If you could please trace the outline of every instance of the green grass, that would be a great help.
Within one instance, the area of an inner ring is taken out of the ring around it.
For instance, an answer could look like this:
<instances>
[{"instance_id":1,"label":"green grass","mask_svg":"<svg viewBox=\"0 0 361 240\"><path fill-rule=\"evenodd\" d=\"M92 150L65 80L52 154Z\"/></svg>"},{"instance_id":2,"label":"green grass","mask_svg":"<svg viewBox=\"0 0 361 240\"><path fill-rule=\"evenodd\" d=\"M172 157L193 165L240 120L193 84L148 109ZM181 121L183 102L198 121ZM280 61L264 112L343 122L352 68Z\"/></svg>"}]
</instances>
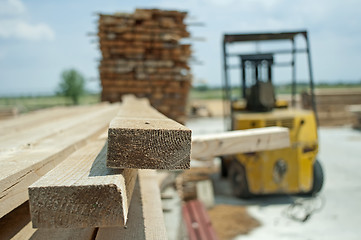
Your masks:
<instances>
[{"instance_id":1,"label":"green grass","mask_svg":"<svg viewBox=\"0 0 361 240\"><path fill-rule=\"evenodd\" d=\"M190 92L190 98L193 99L221 99L223 94L221 88L210 88L206 89L204 87L200 88L192 88ZM361 84L331 84L333 85L327 84L318 84L314 87L317 89L326 89L349 88L360 88L361 90ZM275 88L276 95L283 94L291 94L292 90L291 86L289 85L280 85ZM304 84L300 84L302 85L297 86L297 94L304 92L302 91L306 91L309 89L308 85ZM241 90L236 88L232 88L232 96L238 97L240 96L240 92Z\"/></svg>"},{"instance_id":2,"label":"green grass","mask_svg":"<svg viewBox=\"0 0 361 240\"><path fill-rule=\"evenodd\" d=\"M69 106L73 104L70 99L65 97L59 96L38 96L32 97L26 96L24 97L0 97L0 108L16 107L21 113L27 112L39 109L52 107L57 106ZM190 99L221 99L223 94L221 88L211 88L202 86L202 88L195 87L191 89L190 94ZM361 83L359 84L319 84L315 87L318 89L326 89L349 88L361 88ZM80 97L80 105L89 104L94 104L100 102L100 98L99 94L88 94ZM283 85L281 86L276 86L276 94L291 94L291 85ZM308 89L308 85L302 84L297 87L297 93L301 93L303 91ZM232 88L232 96L236 97L240 97L240 89Z\"/></svg>"},{"instance_id":3,"label":"green grass","mask_svg":"<svg viewBox=\"0 0 361 240\"><path fill-rule=\"evenodd\" d=\"M68 106L72 105L72 99L61 96L41 96L29 97L4 97L0 98L0 108L15 107L22 113L39 109L52 107L57 106ZM100 98L99 94L88 94L80 97L79 105L94 104L100 102Z\"/></svg>"}]
</instances>

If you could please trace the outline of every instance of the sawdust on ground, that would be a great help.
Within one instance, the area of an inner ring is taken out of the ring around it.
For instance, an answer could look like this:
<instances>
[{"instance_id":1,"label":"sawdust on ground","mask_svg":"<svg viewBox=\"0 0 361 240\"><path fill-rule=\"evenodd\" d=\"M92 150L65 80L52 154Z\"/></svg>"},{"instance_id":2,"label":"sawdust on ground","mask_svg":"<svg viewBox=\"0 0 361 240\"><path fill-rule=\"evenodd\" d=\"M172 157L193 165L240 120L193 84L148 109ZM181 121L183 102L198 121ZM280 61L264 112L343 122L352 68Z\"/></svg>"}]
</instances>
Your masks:
<instances>
[{"instance_id":1,"label":"sawdust on ground","mask_svg":"<svg viewBox=\"0 0 361 240\"><path fill-rule=\"evenodd\" d=\"M241 234L247 234L252 230L260 225L259 221L250 216L247 211L245 207L241 206L230 205L226 205L220 204L208 210L208 213L211 219L214 228L218 237L223 240L231 239Z\"/></svg>"}]
</instances>

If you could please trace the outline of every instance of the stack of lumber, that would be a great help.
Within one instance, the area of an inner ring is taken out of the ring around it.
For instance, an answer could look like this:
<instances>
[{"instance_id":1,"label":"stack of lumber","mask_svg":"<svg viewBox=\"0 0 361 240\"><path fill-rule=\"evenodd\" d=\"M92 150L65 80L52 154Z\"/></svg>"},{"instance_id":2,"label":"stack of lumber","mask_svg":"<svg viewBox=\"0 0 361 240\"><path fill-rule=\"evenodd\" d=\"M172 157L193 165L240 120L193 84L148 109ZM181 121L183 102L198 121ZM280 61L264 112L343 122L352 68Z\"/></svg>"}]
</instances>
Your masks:
<instances>
[{"instance_id":1,"label":"stack of lumber","mask_svg":"<svg viewBox=\"0 0 361 240\"><path fill-rule=\"evenodd\" d=\"M148 101L129 96L124 98L122 104L103 104L88 106L67 108L61 107L21 116L12 121L2 121L0 126L0 168L1 174L0 184L1 190L0 205L1 209L0 236L5 236L9 239L161 239L167 239L157 175L154 169L165 169L169 170L189 168L191 155L199 159L208 159L207 157L225 153L229 154L235 151L231 143L240 143L235 134L195 138L191 154L191 131L175 121L168 118L152 108ZM261 134L256 134L242 133L239 138L244 138L243 152L258 148L268 148L283 145L269 139L277 139L285 145L285 140L289 140L287 129L273 128ZM202 151L209 151L208 155Z\"/></svg>"},{"instance_id":2,"label":"stack of lumber","mask_svg":"<svg viewBox=\"0 0 361 240\"><path fill-rule=\"evenodd\" d=\"M317 113L320 126L336 126L349 125L353 124L355 120L353 115L348 109L349 105L354 105L361 104L361 89L317 89L315 92L315 98L317 107ZM302 94L302 107L305 109L312 109L311 98L311 94L306 92Z\"/></svg>"},{"instance_id":3,"label":"stack of lumber","mask_svg":"<svg viewBox=\"0 0 361 240\"><path fill-rule=\"evenodd\" d=\"M26 115L22 115L14 119L2 120L0 124L0 217L2 217L26 201L28 198L27 188L37 180L66 158L80 147L85 145L87 141L106 129L110 121L116 114L119 108L119 105L100 104L93 106L86 106L66 108L55 108L48 110L38 111L34 113Z\"/></svg>"},{"instance_id":4,"label":"stack of lumber","mask_svg":"<svg viewBox=\"0 0 361 240\"><path fill-rule=\"evenodd\" d=\"M15 239L161 239L167 239L163 217L157 175L154 169L177 169L190 168L191 131L173 120L169 119L151 107L147 99L137 99L130 96L123 100L122 105L102 104L95 106L68 108L57 108L18 118L16 122L4 122L0 131L5 134L1 139L1 154L0 163L2 195L0 199L1 203L0 235Z\"/></svg>"},{"instance_id":5,"label":"stack of lumber","mask_svg":"<svg viewBox=\"0 0 361 240\"><path fill-rule=\"evenodd\" d=\"M168 11L153 9L137 9L133 14L121 13L110 15L100 14L98 30L99 41L102 57L99 68L102 90L102 101L116 102L121 100L123 94L133 94L139 97L145 97L149 99L152 106L165 115L179 122L184 123L186 114L186 105L187 97L191 84L191 75L189 71L188 60L191 54L190 44L181 44L180 39L190 37L183 19L187 16L187 12Z\"/></svg>"},{"instance_id":6,"label":"stack of lumber","mask_svg":"<svg viewBox=\"0 0 361 240\"><path fill-rule=\"evenodd\" d=\"M16 108L0 107L0 119L4 119L14 117L18 115L18 109Z\"/></svg>"},{"instance_id":7,"label":"stack of lumber","mask_svg":"<svg viewBox=\"0 0 361 240\"><path fill-rule=\"evenodd\" d=\"M358 129L361 130L361 104L357 105L350 105L349 107L349 111L354 115L355 119L353 123L353 127L354 129Z\"/></svg>"}]
</instances>

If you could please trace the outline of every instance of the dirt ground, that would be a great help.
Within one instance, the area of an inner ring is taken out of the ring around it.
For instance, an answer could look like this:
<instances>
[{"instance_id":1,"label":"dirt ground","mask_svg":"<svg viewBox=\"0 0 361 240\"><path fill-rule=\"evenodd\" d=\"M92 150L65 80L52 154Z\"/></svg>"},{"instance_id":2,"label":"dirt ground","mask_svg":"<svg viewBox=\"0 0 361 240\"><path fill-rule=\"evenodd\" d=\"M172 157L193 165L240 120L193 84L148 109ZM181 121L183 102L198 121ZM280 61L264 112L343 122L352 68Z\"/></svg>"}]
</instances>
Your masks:
<instances>
[{"instance_id":1,"label":"dirt ground","mask_svg":"<svg viewBox=\"0 0 361 240\"><path fill-rule=\"evenodd\" d=\"M224 240L232 239L238 235L243 234L247 234L253 229L260 226L260 222L249 215L246 208L242 206L220 204L215 206L207 211L211 219L214 228L219 239Z\"/></svg>"}]
</instances>

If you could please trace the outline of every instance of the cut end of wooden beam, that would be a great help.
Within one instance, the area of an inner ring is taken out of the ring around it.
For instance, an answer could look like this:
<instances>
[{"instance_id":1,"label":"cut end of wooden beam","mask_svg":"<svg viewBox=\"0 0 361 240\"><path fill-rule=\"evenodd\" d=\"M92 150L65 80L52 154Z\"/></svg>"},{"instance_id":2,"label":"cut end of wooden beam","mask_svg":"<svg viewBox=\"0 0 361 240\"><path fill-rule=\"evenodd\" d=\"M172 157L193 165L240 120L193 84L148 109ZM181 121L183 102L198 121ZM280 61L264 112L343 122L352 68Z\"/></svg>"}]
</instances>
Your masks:
<instances>
[{"instance_id":1,"label":"cut end of wooden beam","mask_svg":"<svg viewBox=\"0 0 361 240\"><path fill-rule=\"evenodd\" d=\"M112 120L108 132L107 166L111 168L125 168L148 169L186 169L190 167L191 135L191 130L184 126L166 117L151 107L148 102L143 99L139 100L128 96L125 100L117 117Z\"/></svg>"},{"instance_id":2,"label":"cut end of wooden beam","mask_svg":"<svg viewBox=\"0 0 361 240\"><path fill-rule=\"evenodd\" d=\"M108 145L107 166L111 168L126 168L149 169L186 169L190 167L191 132L188 130L169 130L165 131L159 128L149 129L131 129L120 128L116 129L109 129L108 136L109 145Z\"/></svg>"},{"instance_id":3,"label":"cut end of wooden beam","mask_svg":"<svg viewBox=\"0 0 361 240\"><path fill-rule=\"evenodd\" d=\"M103 148L104 141L99 140L90 143L86 146L80 149L71 155L63 162L42 178L29 187L29 199L31 215L34 228L75 228L92 227L125 226L127 219L128 209L130 202L137 175L137 169L110 169L105 166L106 150L106 144Z\"/></svg>"},{"instance_id":4,"label":"cut end of wooden beam","mask_svg":"<svg viewBox=\"0 0 361 240\"><path fill-rule=\"evenodd\" d=\"M75 189L70 189L67 187L49 187L39 188L33 187L29 188L29 193L31 201L31 209L33 228L80 228L92 226L94 227L103 226L115 226L124 225L125 221L125 216L118 213L123 213L123 200L121 195L115 185L105 185L103 186L80 186Z\"/></svg>"}]
</instances>

